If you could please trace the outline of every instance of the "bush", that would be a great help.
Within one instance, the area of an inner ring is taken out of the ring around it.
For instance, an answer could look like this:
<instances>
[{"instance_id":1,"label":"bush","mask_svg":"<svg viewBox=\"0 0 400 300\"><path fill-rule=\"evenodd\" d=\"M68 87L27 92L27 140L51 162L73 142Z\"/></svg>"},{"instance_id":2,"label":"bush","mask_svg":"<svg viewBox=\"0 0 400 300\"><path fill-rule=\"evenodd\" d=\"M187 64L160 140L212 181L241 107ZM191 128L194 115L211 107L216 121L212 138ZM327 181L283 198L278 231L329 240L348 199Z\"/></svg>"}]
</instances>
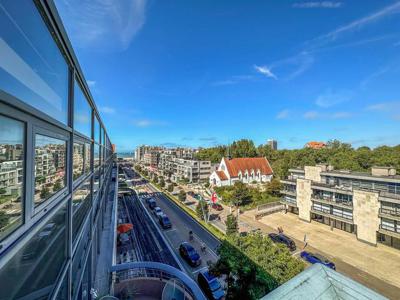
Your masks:
<instances>
[{"instance_id":1,"label":"bush","mask_svg":"<svg viewBox=\"0 0 400 300\"><path fill-rule=\"evenodd\" d=\"M184 202L186 199L186 192L184 190L180 190L179 194L178 195L178 199L182 202Z\"/></svg>"},{"instance_id":2,"label":"bush","mask_svg":"<svg viewBox=\"0 0 400 300\"><path fill-rule=\"evenodd\" d=\"M206 220L208 218L209 210L208 204L205 201L201 200L202 201L198 201L198 203L196 207L196 213L198 217L202 220Z\"/></svg>"},{"instance_id":3,"label":"bush","mask_svg":"<svg viewBox=\"0 0 400 300\"><path fill-rule=\"evenodd\" d=\"M237 234L239 230L237 219L234 215L230 214L229 214L225 222L226 226L226 233L228 236L233 234Z\"/></svg>"}]
</instances>

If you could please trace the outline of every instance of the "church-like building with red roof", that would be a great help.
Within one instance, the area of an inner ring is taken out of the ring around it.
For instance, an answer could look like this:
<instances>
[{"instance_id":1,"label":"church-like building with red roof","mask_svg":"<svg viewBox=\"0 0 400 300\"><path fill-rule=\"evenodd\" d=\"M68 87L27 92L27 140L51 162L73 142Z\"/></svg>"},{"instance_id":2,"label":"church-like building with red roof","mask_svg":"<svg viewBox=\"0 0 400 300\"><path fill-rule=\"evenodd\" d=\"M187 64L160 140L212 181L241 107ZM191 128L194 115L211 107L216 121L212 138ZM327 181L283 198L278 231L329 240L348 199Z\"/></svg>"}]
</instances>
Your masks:
<instances>
[{"instance_id":1,"label":"church-like building with red roof","mask_svg":"<svg viewBox=\"0 0 400 300\"><path fill-rule=\"evenodd\" d=\"M260 183L270 182L273 175L273 171L268 161L265 157L258 157L254 158L235 158L231 159L227 158L222 158L217 170L212 173L209 181L211 186L228 186L232 185L236 182L240 181L244 183L251 183L255 182Z\"/></svg>"}]
</instances>

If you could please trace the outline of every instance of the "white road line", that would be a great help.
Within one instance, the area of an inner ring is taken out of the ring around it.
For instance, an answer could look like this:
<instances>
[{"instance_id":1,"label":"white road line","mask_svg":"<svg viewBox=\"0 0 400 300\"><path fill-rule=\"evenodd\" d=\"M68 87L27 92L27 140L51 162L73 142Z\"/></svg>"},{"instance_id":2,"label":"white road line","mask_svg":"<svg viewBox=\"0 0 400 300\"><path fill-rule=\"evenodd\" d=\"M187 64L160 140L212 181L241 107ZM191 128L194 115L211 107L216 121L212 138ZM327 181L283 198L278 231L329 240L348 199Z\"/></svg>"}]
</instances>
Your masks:
<instances>
[{"instance_id":1,"label":"white road line","mask_svg":"<svg viewBox=\"0 0 400 300\"><path fill-rule=\"evenodd\" d=\"M167 233L172 232L178 230L176 229L170 229L168 230L164 230L164 233Z\"/></svg>"},{"instance_id":2,"label":"white road line","mask_svg":"<svg viewBox=\"0 0 400 300\"><path fill-rule=\"evenodd\" d=\"M200 267L202 268L193 270L192 274L195 274L204 270L207 270L208 268L208 266L204 266L206 267Z\"/></svg>"}]
</instances>

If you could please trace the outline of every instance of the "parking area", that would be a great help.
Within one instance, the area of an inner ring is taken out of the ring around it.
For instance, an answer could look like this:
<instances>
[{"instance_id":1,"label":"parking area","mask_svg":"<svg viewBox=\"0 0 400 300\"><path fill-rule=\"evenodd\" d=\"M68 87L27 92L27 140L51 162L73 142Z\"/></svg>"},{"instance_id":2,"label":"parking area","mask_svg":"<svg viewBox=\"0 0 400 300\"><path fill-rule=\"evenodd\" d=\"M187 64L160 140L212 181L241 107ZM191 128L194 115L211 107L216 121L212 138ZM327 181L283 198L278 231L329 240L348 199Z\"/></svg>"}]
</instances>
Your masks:
<instances>
[{"instance_id":1,"label":"parking area","mask_svg":"<svg viewBox=\"0 0 400 300\"><path fill-rule=\"evenodd\" d=\"M256 221L245 213L241 219L249 222L256 223L265 225L262 231L275 230L280 226L284 233L297 240L297 245L304 248L304 237L306 234L307 249L314 249L324 254L333 260L338 265L338 271L343 273L373 288L377 279L392 285L388 287L395 290L389 295L400 295L400 251L380 244L376 247L369 245L357 240L355 235L336 229L332 231L329 226L317 223L309 223L299 220L297 215L282 212L269 215L264 217L260 220ZM341 271L340 265L344 265Z\"/></svg>"}]
</instances>

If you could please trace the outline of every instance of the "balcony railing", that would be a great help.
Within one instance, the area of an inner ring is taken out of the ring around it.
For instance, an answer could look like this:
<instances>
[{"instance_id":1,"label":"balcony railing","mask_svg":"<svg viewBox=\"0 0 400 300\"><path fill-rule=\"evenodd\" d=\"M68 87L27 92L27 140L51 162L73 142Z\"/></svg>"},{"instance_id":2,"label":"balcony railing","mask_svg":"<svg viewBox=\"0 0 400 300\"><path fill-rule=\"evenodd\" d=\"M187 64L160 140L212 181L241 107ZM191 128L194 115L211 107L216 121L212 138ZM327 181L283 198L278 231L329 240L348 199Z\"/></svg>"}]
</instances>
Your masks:
<instances>
[{"instance_id":1,"label":"balcony railing","mask_svg":"<svg viewBox=\"0 0 400 300\"><path fill-rule=\"evenodd\" d=\"M400 209L392 209L380 208L379 211L380 214L385 215L393 216L398 217L400 218Z\"/></svg>"},{"instance_id":2,"label":"balcony railing","mask_svg":"<svg viewBox=\"0 0 400 300\"><path fill-rule=\"evenodd\" d=\"M281 202L297 206L297 202L296 199L295 199L288 197L282 197L281 200Z\"/></svg>"},{"instance_id":3,"label":"balcony railing","mask_svg":"<svg viewBox=\"0 0 400 300\"><path fill-rule=\"evenodd\" d=\"M387 225L380 224L379 227L380 229L391 232L398 234L400 234L400 227L396 226L398 227L385 226Z\"/></svg>"},{"instance_id":4,"label":"balcony railing","mask_svg":"<svg viewBox=\"0 0 400 300\"><path fill-rule=\"evenodd\" d=\"M312 200L323 202L329 204L335 205L349 207L350 209L353 205L353 202L351 201L336 200L335 198L324 197L313 195L311 196Z\"/></svg>"}]
</instances>

